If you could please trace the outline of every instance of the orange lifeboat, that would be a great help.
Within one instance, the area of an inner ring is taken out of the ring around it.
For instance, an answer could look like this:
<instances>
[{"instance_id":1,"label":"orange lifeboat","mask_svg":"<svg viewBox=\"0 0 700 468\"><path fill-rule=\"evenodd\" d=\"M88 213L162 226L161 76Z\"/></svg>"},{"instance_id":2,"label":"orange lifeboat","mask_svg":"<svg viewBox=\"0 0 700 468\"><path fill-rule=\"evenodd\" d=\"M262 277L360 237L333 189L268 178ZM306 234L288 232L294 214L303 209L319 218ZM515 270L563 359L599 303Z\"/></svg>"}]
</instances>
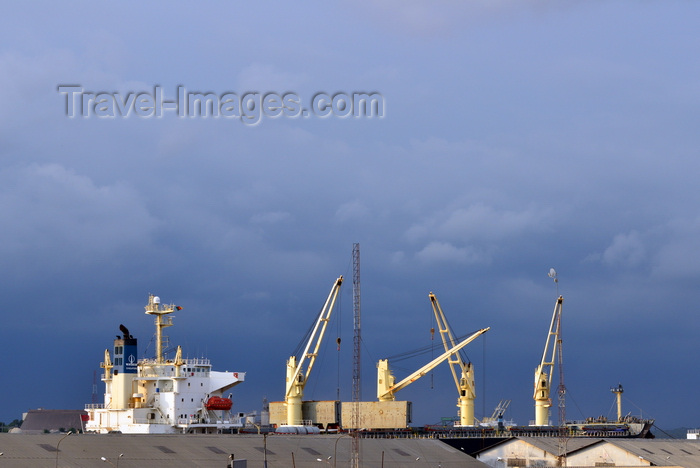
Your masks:
<instances>
[{"instance_id":1,"label":"orange lifeboat","mask_svg":"<svg viewBox=\"0 0 700 468\"><path fill-rule=\"evenodd\" d=\"M229 411L232 407L232 400L228 398L219 397L215 396L211 396L207 401L205 406L207 410L222 410Z\"/></svg>"}]
</instances>

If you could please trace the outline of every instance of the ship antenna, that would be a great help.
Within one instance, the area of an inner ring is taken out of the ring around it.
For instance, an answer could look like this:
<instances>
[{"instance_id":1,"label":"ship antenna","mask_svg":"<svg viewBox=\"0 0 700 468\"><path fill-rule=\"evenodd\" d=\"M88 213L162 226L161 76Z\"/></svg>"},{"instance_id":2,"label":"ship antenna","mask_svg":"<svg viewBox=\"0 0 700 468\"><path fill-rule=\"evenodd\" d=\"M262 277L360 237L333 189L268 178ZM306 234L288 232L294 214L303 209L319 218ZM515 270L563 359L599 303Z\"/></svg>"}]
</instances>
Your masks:
<instances>
[{"instance_id":1,"label":"ship antenna","mask_svg":"<svg viewBox=\"0 0 700 468\"><path fill-rule=\"evenodd\" d=\"M145 308L145 313L151 315L155 315L156 335L156 362L159 364L163 364L164 360L163 355L163 350L167 337L163 337L161 329L172 326L172 318L169 314L173 313L176 309L181 310L182 308L173 304L167 305L161 305L159 297L149 293L149 300L148 304Z\"/></svg>"}]
</instances>

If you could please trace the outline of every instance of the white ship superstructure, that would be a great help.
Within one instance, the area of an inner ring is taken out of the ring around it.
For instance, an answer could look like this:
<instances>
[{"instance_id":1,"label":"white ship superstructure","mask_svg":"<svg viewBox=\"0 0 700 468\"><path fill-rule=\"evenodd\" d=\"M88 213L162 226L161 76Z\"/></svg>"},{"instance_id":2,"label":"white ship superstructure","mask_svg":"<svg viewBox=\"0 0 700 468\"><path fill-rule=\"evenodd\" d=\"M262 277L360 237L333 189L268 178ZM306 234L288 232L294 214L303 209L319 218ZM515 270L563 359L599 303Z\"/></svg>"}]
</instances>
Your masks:
<instances>
[{"instance_id":1,"label":"white ship superstructure","mask_svg":"<svg viewBox=\"0 0 700 468\"><path fill-rule=\"evenodd\" d=\"M101 380L105 383L104 403L85 405L90 418L85 427L86 431L105 433L114 432L144 434L183 433L214 433L225 432L242 427L244 422L244 416L231 414L232 402L231 395L224 393L245 380L245 372L214 372L209 359L182 359L182 349L178 346L175 358L170 361L163 356L164 340L162 329L173 325L171 313L182 308L171 305L162 306L158 297L150 294L146 314L155 315L156 335L156 356L152 359L137 359L137 341L122 324L119 328L123 334L114 340L113 360L109 351L105 349L105 358L101 365L105 370Z\"/></svg>"}]
</instances>

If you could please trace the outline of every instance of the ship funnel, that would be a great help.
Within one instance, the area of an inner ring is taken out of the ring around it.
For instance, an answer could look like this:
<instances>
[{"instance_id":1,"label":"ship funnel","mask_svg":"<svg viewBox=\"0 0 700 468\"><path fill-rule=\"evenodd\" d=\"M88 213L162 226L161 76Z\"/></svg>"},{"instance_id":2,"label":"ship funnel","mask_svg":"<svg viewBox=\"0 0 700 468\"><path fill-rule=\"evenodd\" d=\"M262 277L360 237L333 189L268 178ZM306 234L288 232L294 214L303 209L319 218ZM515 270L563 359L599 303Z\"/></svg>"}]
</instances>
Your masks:
<instances>
[{"instance_id":1,"label":"ship funnel","mask_svg":"<svg viewBox=\"0 0 700 468\"><path fill-rule=\"evenodd\" d=\"M114 347L113 351L114 357L114 374L116 375L124 373L131 374L137 373L137 365L138 361L137 356L137 341L133 336L129 334L129 330L121 323L119 327L124 337L117 337L114 341Z\"/></svg>"}]
</instances>

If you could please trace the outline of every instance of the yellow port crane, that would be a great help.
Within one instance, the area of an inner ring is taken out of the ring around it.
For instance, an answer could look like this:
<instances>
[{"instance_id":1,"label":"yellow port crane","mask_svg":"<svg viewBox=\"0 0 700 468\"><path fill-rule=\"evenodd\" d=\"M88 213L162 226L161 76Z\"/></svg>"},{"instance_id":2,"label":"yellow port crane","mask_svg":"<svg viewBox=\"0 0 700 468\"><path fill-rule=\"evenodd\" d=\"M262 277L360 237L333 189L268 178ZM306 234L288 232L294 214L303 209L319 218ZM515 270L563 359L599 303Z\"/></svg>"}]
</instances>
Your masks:
<instances>
[{"instance_id":1,"label":"yellow port crane","mask_svg":"<svg viewBox=\"0 0 700 468\"><path fill-rule=\"evenodd\" d=\"M535 369L534 382L535 418L535 426L544 426L549 425L549 409L551 406L550 392L555 359L557 355L557 349L561 344L561 317L563 300L563 296L559 296L556 302L553 313L540 365ZM548 360L547 357L551 347Z\"/></svg>"},{"instance_id":2,"label":"yellow port crane","mask_svg":"<svg viewBox=\"0 0 700 468\"><path fill-rule=\"evenodd\" d=\"M460 426L473 426L475 421L474 416L474 401L476 397L475 387L474 370L471 362L466 362L458 352L453 352L448 356L447 360L455 383L459 394L457 405L459 409ZM455 346L456 341L442 309L434 293L430 291L429 296L445 351Z\"/></svg>"},{"instance_id":3,"label":"yellow port crane","mask_svg":"<svg viewBox=\"0 0 700 468\"><path fill-rule=\"evenodd\" d=\"M303 391L318 354L322 340L343 281L343 276L340 276L334 283L324 305L319 314L310 337L298 362L296 356L291 356L287 362L287 369L285 403L287 407L287 425L302 425L302 405ZM306 363L306 371L302 369Z\"/></svg>"},{"instance_id":4,"label":"yellow port crane","mask_svg":"<svg viewBox=\"0 0 700 468\"><path fill-rule=\"evenodd\" d=\"M399 383L395 383L395 378L389 368L387 359L382 359L378 361L377 396L380 401L395 401L395 393L417 380L453 354L456 353L479 336L489 330L490 326L476 332L464 340L450 348L444 353L408 376Z\"/></svg>"}]
</instances>

